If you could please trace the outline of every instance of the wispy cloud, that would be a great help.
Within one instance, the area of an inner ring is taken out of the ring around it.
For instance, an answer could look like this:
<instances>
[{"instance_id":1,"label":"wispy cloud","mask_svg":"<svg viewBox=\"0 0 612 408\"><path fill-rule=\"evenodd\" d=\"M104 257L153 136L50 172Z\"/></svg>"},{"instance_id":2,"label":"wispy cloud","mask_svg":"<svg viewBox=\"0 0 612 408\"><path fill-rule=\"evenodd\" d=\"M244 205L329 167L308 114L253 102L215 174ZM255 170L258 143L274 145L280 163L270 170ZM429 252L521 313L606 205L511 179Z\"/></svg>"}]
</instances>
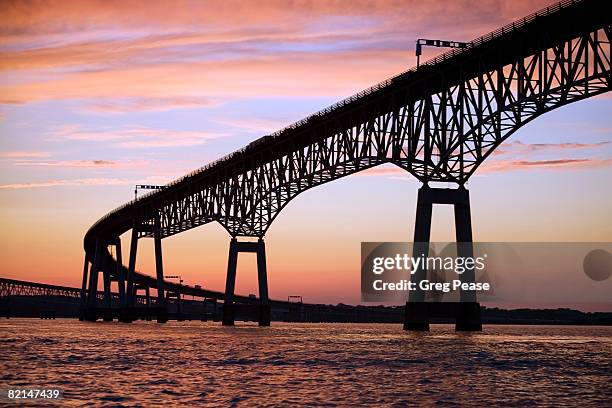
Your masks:
<instances>
[{"instance_id":1,"label":"wispy cloud","mask_svg":"<svg viewBox=\"0 0 612 408\"><path fill-rule=\"evenodd\" d=\"M235 128L248 132L251 132L261 134L271 133L282 128L292 122L288 120L284 121L275 119L257 118L222 118L214 120L216 123Z\"/></svg>"},{"instance_id":2,"label":"wispy cloud","mask_svg":"<svg viewBox=\"0 0 612 408\"><path fill-rule=\"evenodd\" d=\"M410 58L404 50L376 50L367 52L339 51L333 53L321 52L296 52L274 53L266 58L246 56L244 58L220 61L202 61L188 62L184 61L138 65L99 70L84 70L62 75L48 75L43 78L34 76L25 81L19 80L0 82L0 103L15 104L53 100L81 100L87 105L91 103L86 100L133 99L149 99L170 98L178 100L196 95L207 100L224 101L237 98L270 97L338 96L351 94L405 69Z\"/></svg>"},{"instance_id":3,"label":"wispy cloud","mask_svg":"<svg viewBox=\"0 0 612 408\"><path fill-rule=\"evenodd\" d=\"M51 156L49 152L31 151L8 151L4 152L0 152L0 158L7 159L15 159L36 158L42 158Z\"/></svg>"},{"instance_id":4,"label":"wispy cloud","mask_svg":"<svg viewBox=\"0 0 612 408\"><path fill-rule=\"evenodd\" d=\"M373 2L366 0L354 0L348 5L343 1L309 0L288 2L281 0L261 0L254 3L248 0L234 0L223 2L205 2L177 0L170 9L164 1L131 0L102 2L92 1L47 0L35 2L3 2L0 11L0 26L4 35L10 39L17 34L21 36L52 36L58 34L78 33L93 28L101 29L111 27L127 29L138 27L170 32L177 29L192 30L203 27L233 27L239 23L244 26L265 27L283 25L290 26L303 24L313 19L331 16L375 17L386 16L402 21L408 25L427 22L436 23L443 21L453 22L459 16L463 16L466 22L473 23L491 20L496 23L501 20L516 18L539 6L549 4L544 0L504 0L496 2L485 2L474 0L467 0L445 4L436 2L384 0Z\"/></svg>"},{"instance_id":5,"label":"wispy cloud","mask_svg":"<svg viewBox=\"0 0 612 408\"><path fill-rule=\"evenodd\" d=\"M85 103L81 110L88 113L101 114L118 114L138 112L145 112L162 111L176 109L197 108L212 107L220 105L210 99L195 97L184 97L179 97L137 98L109 98L105 100Z\"/></svg>"},{"instance_id":6,"label":"wispy cloud","mask_svg":"<svg viewBox=\"0 0 612 408\"><path fill-rule=\"evenodd\" d=\"M0 84L0 103L20 103L64 99L128 99L125 103L85 102L85 109L100 113L202 106L210 106L206 101L223 98L261 96L331 96L346 95L405 69L413 62L412 51L414 44L407 40L444 29L445 35L466 40L546 4L548 0L483 2L471 0L450 3L385 0L377 2L358 0L349 3L309 0L288 3L280 0L212 2L177 1L170 9L163 2L138 0L104 3L93 1L0 2L0 69L7 72ZM190 98L204 98L200 101L185 101Z\"/></svg>"},{"instance_id":7,"label":"wispy cloud","mask_svg":"<svg viewBox=\"0 0 612 408\"><path fill-rule=\"evenodd\" d=\"M114 178L88 178L84 179L53 180L36 182L5 184L0 185L0 189L10 189L14 190L19 189L27 189L51 187L82 186L118 185L133 184L133 180Z\"/></svg>"},{"instance_id":8,"label":"wispy cloud","mask_svg":"<svg viewBox=\"0 0 612 408\"><path fill-rule=\"evenodd\" d=\"M531 144L518 141L503 143L498 149L504 151L496 152L478 168L475 175L483 175L491 173L524 170L582 170L612 167L612 159L606 158L561 158L539 159L529 159L528 156L538 153L553 153L561 151L579 151L585 149L600 149L607 146L612 145L612 141L606 141L591 143L539 143ZM381 176L396 179L405 179L410 177L408 172L398 167L374 167L358 173L359 176Z\"/></svg>"},{"instance_id":9,"label":"wispy cloud","mask_svg":"<svg viewBox=\"0 0 612 408\"><path fill-rule=\"evenodd\" d=\"M156 129L144 127L127 127L116 129L104 129L86 128L79 125L63 125L50 132L49 136L49 140L69 140L78 141L101 142L105 143L110 146L133 149L146 148L181 147L199 145L203 144L210 140L220 138L226 134L208 132Z\"/></svg>"},{"instance_id":10,"label":"wispy cloud","mask_svg":"<svg viewBox=\"0 0 612 408\"><path fill-rule=\"evenodd\" d=\"M605 141L590 143L571 142L559 143L526 143L519 141L512 141L504 143L493 152L493 156L497 156L509 154L545 152L553 152L563 150L598 149L607 146L612 146L612 141Z\"/></svg>"},{"instance_id":11,"label":"wispy cloud","mask_svg":"<svg viewBox=\"0 0 612 408\"><path fill-rule=\"evenodd\" d=\"M364 170L355 175L362 176L385 176L395 178L409 175L408 171L396 166L391 167L375 167Z\"/></svg>"},{"instance_id":12,"label":"wispy cloud","mask_svg":"<svg viewBox=\"0 0 612 408\"><path fill-rule=\"evenodd\" d=\"M122 169L133 168L140 168L149 164L149 162L144 160L115 161L113 160L64 160L42 161L32 161L19 161L14 163L14 165L21 166L46 167L82 168L118 168Z\"/></svg>"},{"instance_id":13,"label":"wispy cloud","mask_svg":"<svg viewBox=\"0 0 612 408\"><path fill-rule=\"evenodd\" d=\"M612 159L602 159L581 158L577 159L565 159L543 160L502 160L486 162L479 168L476 174L484 174L496 172L537 169L554 170L582 170L604 168L612 166Z\"/></svg>"}]
</instances>

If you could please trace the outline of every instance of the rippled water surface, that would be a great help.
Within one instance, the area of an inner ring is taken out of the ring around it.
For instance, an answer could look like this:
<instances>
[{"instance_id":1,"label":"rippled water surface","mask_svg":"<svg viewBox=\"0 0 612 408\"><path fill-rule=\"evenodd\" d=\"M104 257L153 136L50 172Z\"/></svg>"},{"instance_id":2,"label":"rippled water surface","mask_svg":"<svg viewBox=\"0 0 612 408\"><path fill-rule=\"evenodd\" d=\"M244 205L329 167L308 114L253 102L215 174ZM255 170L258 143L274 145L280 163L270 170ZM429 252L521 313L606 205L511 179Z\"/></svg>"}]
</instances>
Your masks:
<instances>
[{"instance_id":1,"label":"rippled water surface","mask_svg":"<svg viewBox=\"0 0 612 408\"><path fill-rule=\"evenodd\" d=\"M117 323L85 323L72 320L1 319L0 324L0 387L56 387L64 389L65 396L60 405L80 405L90 400L96 405L154 405L193 404L258 406L263 405L404 405L412 403L485 405L610 405L612 400L612 327L534 326L486 326L482 334L456 334L452 326L434 325L430 333L418 334L403 332L400 325L356 324L293 324L275 323L268 329L244 324L231 328L222 327L219 323L173 322L163 325L152 322L140 322L129 325Z\"/></svg>"}]
</instances>

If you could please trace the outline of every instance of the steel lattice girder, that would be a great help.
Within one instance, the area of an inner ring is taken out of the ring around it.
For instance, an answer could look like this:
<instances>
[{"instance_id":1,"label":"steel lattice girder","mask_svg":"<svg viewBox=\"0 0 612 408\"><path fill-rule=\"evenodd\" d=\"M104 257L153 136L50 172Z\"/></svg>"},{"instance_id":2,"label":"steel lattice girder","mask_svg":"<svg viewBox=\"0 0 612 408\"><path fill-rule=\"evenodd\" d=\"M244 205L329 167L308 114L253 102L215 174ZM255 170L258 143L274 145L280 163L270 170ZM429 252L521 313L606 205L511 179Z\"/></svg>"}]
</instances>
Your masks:
<instances>
[{"instance_id":1,"label":"steel lattice girder","mask_svg":"<svg viewBox=\"0 0 612 408\"><path fill-rule=\"evenodd\" d=\"M482 71L476 76L461 75L462 81L446 85L439 91L418 99L413 98L411 89L401 89L364 104L356 111L341 115L312 128L311 134L302 136L296 140L288 139L245 159L241 166L233 167L227 176L220 175L200 186L189 185L189 192L177 191L155 206L159 212L162 236L166 237L214 220L219 221L232 235L263 236L273 220L287 202L301 192L318 185L384 163L394 163L412 174L424 183L436 181L464 184L483 161L507 138L522 126L544 113L569 103L596 95L610 90L610 25L523 57L509 64ZM155 217L149 212L149 223ZM444 82L445 78L441 75L437 80Z\"/></svg>"},{"instance_id":2,"label":"steel lattice girder","mask_svg":"<svg viewBox=\"0 0 612 408\"><path fill-rule=\"evenodd\" d=\"M128 204L108 214L90 228L84 241L88 254L93 252L95 237L112 240L136 224L143 226L137 236L152 236L158 218L161 238L216 220L233 235L263 236L271 223L288 201L301 192L320 184L384 163L395 163L424 183L439 181L463 184L500 144L522 126L540 115L563 105L609 91L611 87L610 46L612 13L607 2L569 0L531 15L470 43L466 49L453 51L373 87L274 134L260 139L239 151L168 185L163 189Z\"/></svg>"}]
</instances>

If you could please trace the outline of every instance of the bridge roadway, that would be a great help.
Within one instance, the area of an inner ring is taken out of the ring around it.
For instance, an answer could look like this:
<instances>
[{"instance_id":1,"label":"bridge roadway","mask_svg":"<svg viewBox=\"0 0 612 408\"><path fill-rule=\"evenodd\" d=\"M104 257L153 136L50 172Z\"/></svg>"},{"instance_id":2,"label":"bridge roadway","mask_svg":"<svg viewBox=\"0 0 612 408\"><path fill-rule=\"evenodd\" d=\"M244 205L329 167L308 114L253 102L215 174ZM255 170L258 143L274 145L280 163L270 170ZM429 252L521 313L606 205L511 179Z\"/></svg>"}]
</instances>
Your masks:
<instances>
[{"instance_id":1,"label":"bridge roadway","mask_svg":"<svg viewBox=\"0 0 612 408\"><path fill-rule=\"evenodd\" d=\"M406 170L423 183L418 195L413 255L426 255L430 236L432 204L454 205L457 242L472 243L469 194L463 185L493 151L520 128L545 113L562 106L607 92L611 89L611 2L595 0L567 0L541 10L472 41L463 49L452 50L331 106L166 185L164 189L147 194L108 213L89 229L84 238L85 257L82 289L83 317L92 321L98 317L99 302L96 295L99 272L103 273L104 293L109 294L111 282L117 282L123 310L122 321L129 322L135 289L138 285L158 289L161 311L158 320L162 322L166 290L187 293L194 290L163 280L162 239L213 221L222 225L231 236L225 293L207 291L210 296L224 301L224 324L233 324L233 308L236 303L253 303L252 299L234 295L236 260L240 252L256 252L258 266L260 325L270 324L264 237L273 220L290 200L309 188L385 163L392 163ZM424 292L411 293L406 308L405 329L427 330L431 306L424 304ZM458 330L479 330L480 322L475 294L465 290L456 309ZM154 238L157 276L151 278L136 271L136 252L140 238ZM132 229L128 267L122 264L120 236ZM441 189L429 185L438 182L451 182L457 189ZM474 270L462 274L464 282L474 282ZM417 281L425 278L428 271L420 269L414 276ZM470 256L472 245L464 245L460 256ZM108 251L109 245L117 249L117 259Z\"/></svg>"}]
</instances>

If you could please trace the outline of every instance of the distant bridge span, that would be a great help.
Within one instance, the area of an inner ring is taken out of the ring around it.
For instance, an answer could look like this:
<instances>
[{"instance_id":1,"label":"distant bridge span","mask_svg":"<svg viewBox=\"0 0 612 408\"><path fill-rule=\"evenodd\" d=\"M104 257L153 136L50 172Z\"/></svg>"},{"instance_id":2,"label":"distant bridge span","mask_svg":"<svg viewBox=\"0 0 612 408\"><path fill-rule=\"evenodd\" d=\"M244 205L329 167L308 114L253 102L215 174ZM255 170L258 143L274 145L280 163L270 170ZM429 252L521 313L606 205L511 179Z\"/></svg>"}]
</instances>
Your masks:
<instances>
[{"instance_id":1,"label":"distant bridge span","mask_svg":"<svg viewBox=\"0 0 612 408\"><path fill-rule=\"evenodd\" d=\"M89 229L84 238L85 256L82 293L84 318L95 319L99 303L95 296L99 271L103 272L106 292L110 292L110 281L117 281L128 321L135 283L157 287L163 306L164 290L172 284L163 280L162 239L213 221L220 223L231 234L223 323L233 324L232 305L241 299L234 296L236 261L239 252L257 252L262 325L269 323L266 313L269 308L263 237L274 219L289 201L307 189L384 163L392 163L406 170L423 183L419 193L414 242L429 242L432 203L455 205L457 241L472 242L469 196L464 184L496 147L524 125L541 115L556 108L609 91L611 87L611 5L593 0L574 0L558 3L470 42L466 49L455 49L333 105L168 184L164 189L147 194L108 213ZM156 278L148 277L135 271L138 239L154 237L156 257ZM122 265L119 236L132 228L129 266ZM428 328L427 319L406 322L405 328ZM451 182L457 189L439 189L428 186L433 182ZM462 302L476 302L474 293L462 293ZM116 260L108 251L109 245L115 245L118 251ZM238 237L257 237L257 242L238 241ZM463 275L467 282L474 279L472 271ZM423 295L416 293L411 300L420 303ZM418 271L414 278L423 279L427 271ZM415 251L427 251L415 244Z\"/></svg>"}]
</instances>

